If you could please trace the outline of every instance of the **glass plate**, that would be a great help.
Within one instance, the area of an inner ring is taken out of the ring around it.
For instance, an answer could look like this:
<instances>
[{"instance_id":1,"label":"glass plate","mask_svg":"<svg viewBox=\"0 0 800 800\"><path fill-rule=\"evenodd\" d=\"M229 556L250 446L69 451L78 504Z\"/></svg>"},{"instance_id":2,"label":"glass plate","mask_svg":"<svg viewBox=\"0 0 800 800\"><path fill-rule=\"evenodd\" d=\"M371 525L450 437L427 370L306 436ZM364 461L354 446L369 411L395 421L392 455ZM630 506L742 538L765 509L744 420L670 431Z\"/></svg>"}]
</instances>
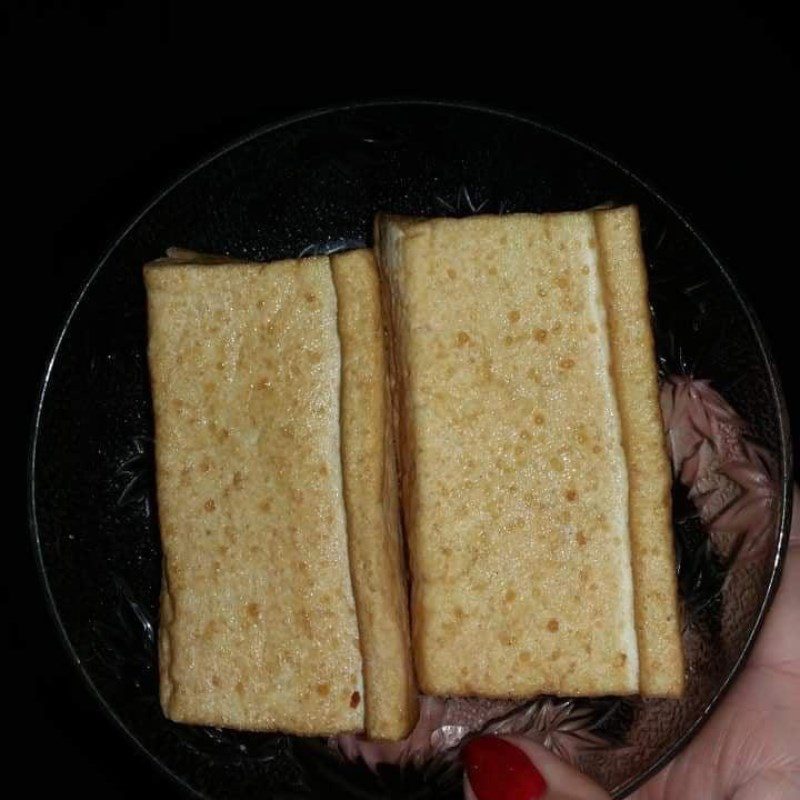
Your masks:
<instances>
[{"instance_id":1,"label":"glass plate","mask_svg":"<svg viewBox=\"0 0 800 800\"><path fill-rule=\"evenodd\" d=\"M141 266L174 245L262 261L347 248L368 242L375 211L430 216L581 209L609 203L637 203L641 211L658 351L668 405L699 394L709 433L689 425L716 458L714 434L734 433L744 458L758 459L760 503L738 502L750 488L732 479L727 493L706 494L682 474L675 482L675 521L688 667L688 690L680 701L605 698L572 702L545 697L512 709L500 720L480 721L490 729L524 730L568 756L620 798L666 763L699 727L743 662L774 592L788 536L790 469L788 425L775 367L754 314L712 252L686 222L648 186L607 157L558 132L506 113L445 104L384 103L322 111L263 129L208 159L165 191L129 226L95 269L64 326L45 376L31 447L30 520L44 586L64 642L92 693L133 742L189 792L207 798L460 796L460 775L452 746L468 729L440 726L435 757L372 770L320 740L187 727L166 721L158 704L156 648L160 555L154 488L151 408L146 357L146 318ZM713 527L724 513L734 536Z\"/></svg>"}]
</instances>

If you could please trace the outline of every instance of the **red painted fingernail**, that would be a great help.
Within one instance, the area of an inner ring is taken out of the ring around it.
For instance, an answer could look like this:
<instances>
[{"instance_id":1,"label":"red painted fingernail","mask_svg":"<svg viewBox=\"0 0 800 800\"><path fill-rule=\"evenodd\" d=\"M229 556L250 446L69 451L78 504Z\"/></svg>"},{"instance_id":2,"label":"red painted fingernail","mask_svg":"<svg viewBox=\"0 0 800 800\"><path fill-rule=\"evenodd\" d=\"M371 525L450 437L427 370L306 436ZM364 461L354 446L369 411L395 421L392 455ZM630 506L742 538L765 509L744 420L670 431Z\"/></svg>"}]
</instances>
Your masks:
<instances>
[{"instance_id":1,"label":"red painted fingernail","mask_svg":"<svg viewBox=\"0 0 800 800\"><path fill-rule=\"evenodd\" d=\"M475 738L466 744L461 753L469 783L478 800L536 800L542 796L546 789L546 784L541 774L522 750L505 740L492 736Z\"/></svg>"}]
</instances>

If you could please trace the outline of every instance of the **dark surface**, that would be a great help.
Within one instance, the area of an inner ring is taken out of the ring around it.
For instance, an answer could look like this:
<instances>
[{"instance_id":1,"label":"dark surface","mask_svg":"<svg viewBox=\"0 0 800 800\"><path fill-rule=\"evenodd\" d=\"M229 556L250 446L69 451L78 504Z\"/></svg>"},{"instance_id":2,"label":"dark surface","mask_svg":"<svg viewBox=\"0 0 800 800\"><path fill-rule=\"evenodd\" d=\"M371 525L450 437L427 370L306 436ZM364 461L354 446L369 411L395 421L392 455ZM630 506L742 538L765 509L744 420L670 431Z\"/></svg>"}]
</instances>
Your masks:
<instances>
[{"instance_id":1,"label":"dark surface","mask_svg":"<svg viewBox=\"0 0 800 800\"><path fill-rule=\"evenodd\" d=\"M785 381L794 362L796 300L786 288L786 274L796 272L795 202L783 199L797 179L797 125L791 121L790 99L797 91L797 61L789 52L788 25L775 12L712 11L703 19L673 6L637 20L638 32L624 25L579 27L575 19L546 20L533 41L513 31L503 31L509 46L496 53L472 36L436 43L441 78L424 80L418 52L413 65L388 65L380 52L363 51L374 61L343 69L325 49L321 76L298 63L301 44L322 47L314 35L286 23L240 26L194 16L176 7L135 5L97 12L85 4L57 12L41 3L5 9L3 53L15 75L6 121L11 178L6 192L15 205L6 233L12 257L24 248L28 256L5 267L24 287L8 306L20 303L22 326L12 328L13 375L22 374L20 442L11 463L23 464L25 428L52 339L80 285L115 233L166 183L205 154L253 127L312 106L379 95L446 95L509 107L558 125L618 157L665 192L709 239L752 299L771 340ZM22 749L47 754L42 768L24 773L33 795L53 785L88 796L137 797L149 791L165 797L172 789L125 745L72 673L46 613L31 562L23 515L24 472L20 467L14 487L19 493L2 593L8 625L11 713ZM301 73L294 87L285 78L295 67ZM789 391L790 410L796 419L797 394ZM214 47L203 47L198 38L214 36Z\"/></svg>"}]
</instances>

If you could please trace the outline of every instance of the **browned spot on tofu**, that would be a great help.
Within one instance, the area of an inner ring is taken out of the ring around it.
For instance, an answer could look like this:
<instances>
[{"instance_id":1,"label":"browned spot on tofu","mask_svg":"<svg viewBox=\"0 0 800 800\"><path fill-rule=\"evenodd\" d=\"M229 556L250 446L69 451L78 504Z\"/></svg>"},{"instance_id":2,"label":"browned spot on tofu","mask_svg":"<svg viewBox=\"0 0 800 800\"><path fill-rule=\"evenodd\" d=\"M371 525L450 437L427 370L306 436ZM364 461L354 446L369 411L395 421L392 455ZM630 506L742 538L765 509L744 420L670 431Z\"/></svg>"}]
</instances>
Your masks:
<instances>
[{"instance_id":1,"label":"browned spot on tofu","mask_svg":"<svg viewBox=\"0 0 800 800\"><path fill-rule=\"evenodd\" d=\"M265 305L265 303L263 299L261 299L256 302L256 307L259 309L263 309Z\"/></svg>"},{"instance_id":2,"label":"browned spot on tofu","mask_svg":"<svg viewBox=\"0 0 800 800\"><path fill-rule=\"evenodd\" d=\"M557 322L553 325L552 329L552 333L558 333L562 330L562 326L563 327L561 322Z\"/></svg>"},{"instance_id":3,"label":"browned spot on tofu","mask_svg":"<svg viewBox=\"0 0 800 800\"><path fill-rule=\"evenodd\" d=\"M317 695L318 694L323 697L327 697L330 692L330 687L328 683L321 683L316 686Z\"/></svg>"},{"instance_id":4,"label":"browned spot on tofu","mask_svg":"<svg viewBox=\"0 0 800 800\"><path fill-rule=\"evenodd\" d=\"M233 486L237 488L241 488L243 481L241 472L237 470L233 476L232 482Z\"/></svg>"},{"instance_id":5,"label":"browned spot on tofu","mask_svg":"<svg viewBox=\"0 0 800 800\"><path fill-rule=\"evenodd\" d=\"M493 276L497 275L497 271L498 272L496 267L493 266L488 268L488 274Z\"/></svg>"},{"instance_id":6,"label":"browned spot on tofu","mask_svg":"<svg viewBox=\"0 0 800 800\"><path fill-rule=\"evenodd\" d=\"M308 359L311 364L316 364L321 363L322 357L320 353L316 351L310 351L308 355Z\"/></svg>"},{"instance_id":7,"label":"browned spot on tofu","mask_svg":"<svg viewBox=\"0 0 800 800\"><path fill-rule=\"evenodd\" d=\"M290 425L282 425L280 429L281 435L287 439L292 440L294 439L294 431Z\"/></svg>"},{"instance_id":8,"label":"browned spot on tofu","mask_svg":"<svg viewBox=\"0 0 800 800\"><path fill-rule=\"evenodd\" d=\"M313 630L309 613L307 611L303 611L301 615L301 626L305 634L309 636L313 634Z\"/></svg>"},{"instance_id":9,"label":"browned spot on tofu","mask_svg":"<svg viewBox=\"0 0 800 800\"><path fill-rule=\"evenodd\" d=\"M261 377L256 383L255 388L259 390L266 390L269 386L269 379L266 377Z\"/></svg>"},{"instance_id":10,"label":"browned spot on tofu","mask_svg":"<svg viewBox=\"0 0 800 800\"><path fill-rule=\"evenodd\" d=\"M212 685L216 687L217 687L221 686L221 682L220 678L216 675L212 675L211 680Z\"/></svg>"},{"instance_id":11,"label":"browned spot on tofu","mask_svg":"<svg viewBox=\"0 0 800 800\"><path fill-rule=\"evenodd\" d=\"M574 359L568 357L564 357L559 362L559 367L566 370L570 369L574 367L575 363Z\"/></svg>"},{"instance_id":12,"label":"browned spot on tofu","mask_svg":"<svg viewBox=\"0 0 800 800\"><path fill-rule=\"evenodd\" d=\"M220 433L220 440L224 440L230 437L230 433L229 429L225 428L223 428Z\"/></svg>"},{"instance_id":13,"label":"browned spot on tofu","mask_svg":"<svg viewBox=\"0 0 800 800\"><path fill-rule=\"evenodd\" d=\"M617 666L622 667L626 664L627 660L627 655L621 652L617 654L616 662L617 660Z\"/></svg>"},{"instance_id":14,"label":"browned spot on tofu","mask_svg":"<svg viewBox=\"0 0 800 800\"><path fill-rule=\"evenodd\" d=\"M576 535L577 543L578 541L579 546L584 546L587 542L587 538L582 531L578 531Z\"/></svg>"},{"instance_id":15,"label":"browned spot on tofu","mask_svg":"<svg viewBox=\"0 0 800 800\"><path fill-rule=\"evenodd\" d=\"M235 685L235 690L238 695L242 695L244 692L244 687L242 682L241 681L237 681Z\"/></svg>"},{"instance_id":16,"label":"browned spot on tofu","mask_svg":"<svg viewBox=\"0 0 800 800\"><path fill-rule=\"evenodd\" d=\"M469 336L466 332L462 331L457 334L456 340L458 346L462 347L466 345L471 341Z\"/></svg>"},{"instance_id":17,"label":"browned spot on tofu","mask_svg":"<svg viewBox=\"0 0 800 800\"><path fill-rule=\"evenodd\" d=\"M576 501L578 497L578 494L576 490L571 488L565 492L565 496L567 501L572 502Z\"/></svg>"},{"instance_id":18,"label":"browned spot on tofu","mask_svg":"<svg viewBox=\"0 0 800 800\"><path fill-rule=\"evenodd\" d=\"M350 707L353 709L357 708L360 703L361 697L360 693L358 691L354 691L351 695L350 700Z\"/></svg>"},{"instance_id":19,"label":"browned spot on tofu","mask_svg":"<svg viewBox=\"0 0 800 800\"><path fill-rule=\"evenodd\" d=\"M329 474L329 470L327 464L323 463L321 463L319 469L319 474L322 476L326 476Z\"/></svg>"},{"instance_id":20,"label":"browned spot on tofu","mask_svg":"<svg viewBox=\"0 0 800 800\"><path fill-rule=\"evenodd\" d=\"M310 292L306 292L304 296L305 300L310 303L314 303L316 300L316 295Z\"/></svg>"},{"instance_id":21,"label":"browned spot on tofu","mask_svg":"<svg viewBox=\"0 0 800 800\"><path fill-rule=\"evenodd\" d=\"M533 419L536 425L540 425L544 424L545 420L544 415L540 412L535 412Z\"/></svg>"},{"instance_id":22,"label":"browned spot on tofu","mask_svg":"<svg viewBox=\"0 0 800 800\"><path fill-rule=\"evenodd\" d=\"M591 654L592 650L592 648L591 643L587 643L584 645L584 649L587 654Z\"/></svg>"},{"instance_id":23,"label":"browned spot on tofu","mask_svg":"<svg viewBox=\"0 0 800 800\"><path fill-rule=\"evenodd\" d=\"M519 435L521 439L526 440L530 440L531 438L531 433L527 429L523 429L519 431Z\"/></svg>"},{"instance_id":24,"label":"browned spot on tofu","mask_svg":"<svg viewBox=\"0 0 800 800\"><path fill-rule=\"evenodd\" d=\"M204 508L206 512L212 512L216 509L216 505L213 499L208 499L204 504Z\"/></svg>"},{"instance_id":25,"label":"browned spot on tofu","mask_svg":"<svg viewBox=\"0 0 800 800\"><path fill-rule=\"evenodd\" d=\"M268 500L264 500L259 503L259 509L265 513L271 511L271 502Z\"/></svg>"},{"instance_id":26,"label":"browned spot on tofu","mask_svg":"<svg viewBox=\"0 0 800 800\"><path fill-rule=\"evenodd\" d=\"M520 312L515 309L508 312L508 318L510 323L517 323L520 319Z\"/></svg>"},{"instance_id":27,"label":"browned spot on tofu","mask_svg":"<svg viewBox=\"0 0 800 800\"><path fill-rule=\"evenodd\" d=\"M204 392L207 394L211 394L215 390L216 386L213 381L206 381L203 385Z\"/></svg>"},{"instance_id":28,"label":"browned spot on tofu","mask_svg":"<svg viewBox=\"0 0 800 800\"><path fill-rule=\"evenodd\" d=\"M200 470L205 473L210 470L210 460L207 458L203 458L199 466Z\"/></svg>"},{"instance_id":29,"label":"browned spot on tofu","mask_svg":"<svg viewBox=\"0 0 800 800\"><path fill-rule=\"evenodd\" d=\"M602 448L598 445L594 445L592 448L592 452L595 454L599 454L601 452Z\"/></svg>"},{"instance_id":30,"label":"browned spot on tofu","mask_svg":"<svg viewBox=\"0 0 800 800\"><path fill-rule=\"evenodd\" d=\"M506 335L504 338L504 343L507 347L508 346L512 345L514 341L513 337L510 335Z\"/></svg>"},{"instance_id":31,"label":"browned spot on tofu","mask_svg":"<svg viewBox=\"0 0 800 800\"><path fill-rule=\"evenodd\" d=\"M510 603L514 601L516 597L516 593L513 589L508 589L505 594L504 598L507 603Z\"/></svg>"},{"instance_id":32,"label":"browned spot on tofu","mask_svg":"<svg viewBox=\"0 0 800 800\"><path fill-rule=\"evenodd\" d=\"M559 659L561 657L562 653L559 649L554 649L549 656L550 660L554 661Z\"/></svg>"},{"instance_id":33,"label":"browned spot on tofu","mask_svg":"<svg viewBox=\"0 0 800 800\"><path fill-rule=\"evenodd\" d=\"M447 270L447 274L450 279L455 279L457 275L456 271L452 268L448 268Z\"/></svg>"},{"instance_id":34,"label":"browned spot on tofu","mask_svg":"<svg viewBox=\"0 0 800 800\"><path fill-rule=\"evenodd\" d=\"M246 612L249 618L254 619L258 619L260 615L260 605L254 602L250 602L246 604Z\"/></svg>"},{"instance_id":35,"label":"browned spot on tofu","mask_svg":"<svg viewBox=\"0 0 800 800\"><path fill-rule=\"evenodd\" d=\"M529 663L531 660L531 655L529 651L522 651L519 655L519 661L522 663Z\"/></svg>"},{"instance_id":36,"label":"browned spot on tofu","mask_svg":"<svg viewBox=\"0 0 800 800\"><path fill-rule=\"evenodd\" d=\"M563 289L569 287L569 281L565 276L561 275L556 278L556 285Z\"/></svg>"},{"instance_id":37,"label":"browned spot on tofu","mask_svg":"<svg viewBox=\"0 0 800 800\"><path fill-rule=\"evenodd\" d=\"M534 331L534 339L538 342L542 343L547 340L548 334L546 330L539 328Z\"/></svg>"},{"instance_id":38,"label":"browned spot on tofu","mask_svg":"<svg viewBox=\"0 0 800 800\"><path fill-rule=\"evenodd\" d=\"M546 627L549 632L555 632L559 630L559 622L556 618L551 618L548 622Z\"/></svg>"},{"instance_id":39,"label":"browned spot on tofu","mask_svg":"<svg viewBox=\"0 0 800 800\"><path fill-rule=\"evenodd\" d=\"M308 572L309 568L309 566L307 562L301 560L301 561L296 562L296 565L298 569L304 572Z\"/></svg>"},{"instance_id":40,"label":"browned spot on tofu","mask_svg":"<svg viewBox=\"0 0 800 800\"><path fill-rule=\"evenodd\" d=\"M175 409L180 410L184 405L183 401L179 399L176 399L172 400L172 405Z\"/></svg>"},{"instance_id":41,"label":"browned spot on tofu","mask_svg":"<svg viewBox=\"0 0 800 800\"><path fill-rule=\"evenodd\" d=\"M504 646L509 647L514 646L517 638L507 633L502 633L498 636L500 643Z\"/></svg>"},{"instance_id":42,"label":"browned spot on tofu","mask_svg":"<svg viewBox=\"0 0 800 800\"><path fill-rule=\"evenodd\" d=\"M202 635L202 639L205 641L209 641L213 637L215 633L217 628L217 624L215 620L210 620L205 626Z\"/></svg>"}]
</instances>

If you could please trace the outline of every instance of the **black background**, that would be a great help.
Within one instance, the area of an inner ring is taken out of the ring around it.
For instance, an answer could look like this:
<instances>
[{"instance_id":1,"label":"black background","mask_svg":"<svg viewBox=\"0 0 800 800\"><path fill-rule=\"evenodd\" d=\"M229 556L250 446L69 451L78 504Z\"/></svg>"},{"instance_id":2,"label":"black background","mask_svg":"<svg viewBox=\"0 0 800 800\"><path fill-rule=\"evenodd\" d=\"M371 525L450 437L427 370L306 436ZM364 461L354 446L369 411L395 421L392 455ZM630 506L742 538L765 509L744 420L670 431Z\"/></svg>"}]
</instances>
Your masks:
<instances>
[{"instance_id":1,"label":"black background","mask_svg":"<svg viewBox=\"0 0 800 800\"><path fill-rule=\"evenodd\" d=\"M5 721L13 743L5 765L32 796L53 789L89 797L173 796L174 789L139 756L95 706L66 659L44 604L30 553L24 507L27 436L38 386L57 332L82 283L116 234L161 188L208 153L257 126L316 107L385 96L464 100L515 110L558 127L616 157L656 187L682 211L724 259L755 306L771 340L794 420L800 419L794 379L800 305L792 285L800 266L800 217L798 213L798 58L787 13L774 4L650 3L627 7L618 3L505 6L317 8L263 3L257 14L234 19L222 6L202 10L199 3L5 3L2 7L3 110L5 222L3 239L6 318L11 321L6 348L12 359L5 377L23 407L12 418L14 503L0 593L10 675L3 686L11 701Z\"/></svg>"}]
</instances>

